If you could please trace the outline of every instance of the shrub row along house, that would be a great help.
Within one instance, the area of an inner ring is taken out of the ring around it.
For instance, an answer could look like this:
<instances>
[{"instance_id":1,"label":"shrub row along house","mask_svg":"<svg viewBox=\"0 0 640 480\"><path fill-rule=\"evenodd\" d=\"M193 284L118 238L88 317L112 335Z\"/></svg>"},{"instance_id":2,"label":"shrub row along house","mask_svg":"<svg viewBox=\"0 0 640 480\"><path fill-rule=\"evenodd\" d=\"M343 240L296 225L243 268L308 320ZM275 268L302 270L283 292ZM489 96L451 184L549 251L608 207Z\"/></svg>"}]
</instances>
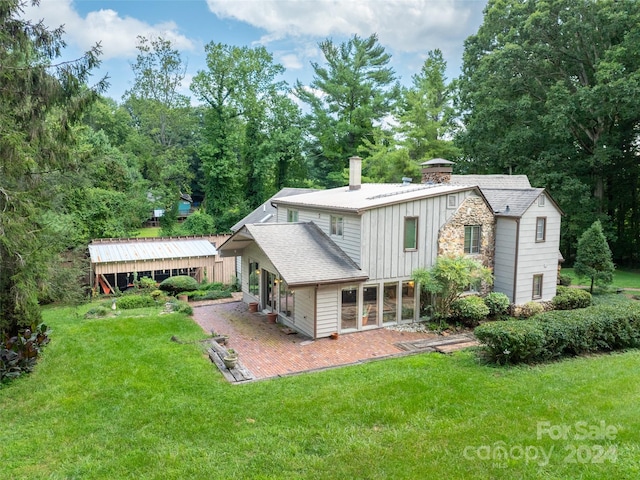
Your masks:
<instances>
[{"instance_id":1,"label":"shrub row along house","mask_svg":"<svg viewBox=\"0 0 640 480\"><path fill-rule=\"evenodd\" d=\"M555 295L558 266L561 211L544 189L531 187L526 176L487 175L483 176L452 175L452 162L438 158L423 164L422 184L415 184L407 179L401 184L361 184L361 158L350 158L350 181L347 187L303 193L290 192L271 198L268 215L266 205L253 214L251 223L240 223L232 236L218 248L221 256L237 256L244 302L258 302L261 309L279 313L279 321L313 338L327 337L335 332L344 333L419 320L421 307L431 299L421 299L411 273L418 268L430 268L440 255L470 255L494 270L494 291L505 293L513 304L521 304L533 300L548 300Z\"/></svg>"}]
</instances>

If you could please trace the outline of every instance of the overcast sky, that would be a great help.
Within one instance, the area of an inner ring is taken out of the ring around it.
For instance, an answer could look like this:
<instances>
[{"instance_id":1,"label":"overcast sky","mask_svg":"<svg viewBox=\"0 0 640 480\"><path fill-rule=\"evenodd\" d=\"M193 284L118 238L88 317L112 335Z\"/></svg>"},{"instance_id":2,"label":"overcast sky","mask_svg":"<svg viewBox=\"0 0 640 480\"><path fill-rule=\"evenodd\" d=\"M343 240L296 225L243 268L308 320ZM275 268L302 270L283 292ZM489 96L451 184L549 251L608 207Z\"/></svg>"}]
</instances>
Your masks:
<instances>
[{"instance_id":1,"label":"overcast sky","mask_svg":"<svg viewBox=\"0 0 640 480\"><path fill-rule=\"evenodd\" d=\"M119 101L126 90L131 87L133 78L131 67L136 55L136 37L142 35L147 37L160 36L170 40L188 66L183 89L187 94L190 79L196 72L205 68L204 44L212 42L251 47L261 45L271 52L275 61L286 68L285 80L292 84L298 79L307 85L314 76L309 62L323 62L317 43L329 37L339 44L355 34L365 37L377 32L380 42L392 56L392 64L402 84L409 85L413 74L419 72L429 50L440 48L448 65L448 79L459 76L464 40L475 33L482 22L482 12L488 0L42 0L38 8L26 8L25 17L35 20L42 19L51 29L63 25L68 46L65 52L65 59L75 58L96 43L101 42L103 53L99 75L109 74L111 87L106 94Z\"/></svg>"}]
</instances>

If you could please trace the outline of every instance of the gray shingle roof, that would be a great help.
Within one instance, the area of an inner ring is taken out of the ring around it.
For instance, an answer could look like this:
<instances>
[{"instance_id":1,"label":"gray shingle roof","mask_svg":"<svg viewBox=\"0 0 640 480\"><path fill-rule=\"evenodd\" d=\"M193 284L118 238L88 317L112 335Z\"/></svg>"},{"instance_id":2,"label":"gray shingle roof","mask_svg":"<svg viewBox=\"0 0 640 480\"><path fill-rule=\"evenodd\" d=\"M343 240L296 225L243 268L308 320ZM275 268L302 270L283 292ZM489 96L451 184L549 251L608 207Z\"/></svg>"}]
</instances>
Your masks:
<instances>
[{"instance_id":1,"label":"gray shingle roof","mask_svg":"<svg viewBox=\"0 0 640 480\"><path fill-rule=\"evenodd\" d=\"M494 212L500 216L521 217L526 211L536 200L544 190L543 188L508 189L482 188L482 191Z\"/></svg>"},{"instance_id":2,"label":"gray shingle roof","mask_svg":"<svg viewBox=\"0 0 640 480\"><path fill-rule=\"evenodd\" d=\"M272 204L273 199L317 191L316 189L304 188L284 188L230 228L233 233L237 231L246 224L263 223L274 221L277 210Z\"/></svg>"},{"instance_id":3,"label":"gray shingle roof","mask_svg":"<svg viewBox=\"0 0 640 480\"><path fill-rule=\"evenodd\" d=\"M102 242L89 244L89 251L92 263L132 262L137 261L188 258L214 256L218 253L211 241L203 240L187 240L153 241L145 242L137 241L129 243L123 242Z\"/></svg>"},{"instance_id":4,"label":"gray shingle roof","mask_svg":"<svg viewBox=\"0 0 640 480\"><path fill-rule=\"evenodd\" d=\"M519 188L531 188L527 175L451 175L450 183L458 185L476 185L482 188L510 189Z\"/></svg>"},{"instance_id":5,"label":"gray shingle roof","mask_svg":"<svg viewBox=\"0 0 640 480\"><path fill-rule=\"evenodd\" d=\"M252 241L264 252L285 281L291 287L319 284L338 283L367 280L368 276L325 234L312 222L302 222L298 223L281 223L247 224L218 248L222 254L236 255L238 249L242 249Z\"/></svg>"}]
</instances>

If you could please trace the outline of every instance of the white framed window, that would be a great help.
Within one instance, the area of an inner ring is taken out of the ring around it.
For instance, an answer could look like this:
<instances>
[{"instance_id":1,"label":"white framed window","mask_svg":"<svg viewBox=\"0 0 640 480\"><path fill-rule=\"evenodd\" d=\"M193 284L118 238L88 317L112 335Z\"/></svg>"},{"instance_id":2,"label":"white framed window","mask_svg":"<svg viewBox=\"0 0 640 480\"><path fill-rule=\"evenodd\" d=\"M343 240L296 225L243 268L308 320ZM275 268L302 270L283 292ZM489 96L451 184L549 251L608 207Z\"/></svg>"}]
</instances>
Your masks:
<instances>
[{"instance_id":1,"label":"white framed window","mask_svg":"<svg viewBox=\"0 0 640 480\"><path fill-rule=\"evenodd\" d=\"M536 242L544 242L546 239L546 217L537 217L536 222L536 239L535 237Z\"/></svg>"},{"instance_id":2,"label":"white framed window","mask_svg":"<svg viewBox=\"0 0 640 480\"><path fill-rule=\"evenodd\" d=\"M447 196L447 208L449 209L458 207L457 206L457 195L453 195L453 194Z\"/></svg>"},{"instance_id":3,"label":"white framed window","mask_svg":"<svg viewBox=\"0 0 640 480\"><path fill-rule=\"evenodd\" d=\"M298 222L298 211L296 210L292 210L288 209L287 212L287 222Z\"/></svg>"},{"instance_id":4,"label":"white framed window","mask_svg":"<svg viewBox=\"0 0 640 480\"><path fill-rule=\"evenodd\" d=\"M331 219L330 235L334 236L338 236L342 237L344 232L344 222L343 217L339 216L333 216L332 214Z\"/></svg>"},{"instance_id":5,"label":"white framed window","mask_svg":"<svg viewBox=\"0 0 640 480\"><path fill-rule=\"evenodd\" d=\"M480 243L481 225L465 225L464 244L464 254L478 254L480 251Z\"/></svg>"},{"instance_id":6,"label":"white framed window","mask_svg":"<svg viewBox=\"0 0 640 480\"><path fill-rule=\"evenodd\" d=\"M250 260L249 263L249 284L248 282L249 293L255 296L259 296L259 288L260 274L259 265L257 261Z\"/></svg>"},{"instance_id":7,"label":"white framed window","mask_svg":"<svg viewBox=\"0 0 640 480\"><path fill-rule=\"evenodd\" d=\"M537 274L533 276L533 281L532 298L533 300L540 299L542 298L543 284L543 274Z\"/></svg>"},{"instance_id":8,"label":"white framed window","mask_svg":"<svg viewBox=\"0 0 640 480\"><path fill-rule=\"evenodd\" d=\"M412 251L417 250L418 217L405 217L404 226L404 251Z\"/></svg>"},{"instance_id":9,"label":"white framed window","mask_svg":"<svg viewBox=\"0 0 640 480\"><path fill-rule=\"evenodd\" d=\"M541 207L545 206L546 198L547 197L543 194L541 194L538 198L538 206Z\"/></svg>"}]
</instances>

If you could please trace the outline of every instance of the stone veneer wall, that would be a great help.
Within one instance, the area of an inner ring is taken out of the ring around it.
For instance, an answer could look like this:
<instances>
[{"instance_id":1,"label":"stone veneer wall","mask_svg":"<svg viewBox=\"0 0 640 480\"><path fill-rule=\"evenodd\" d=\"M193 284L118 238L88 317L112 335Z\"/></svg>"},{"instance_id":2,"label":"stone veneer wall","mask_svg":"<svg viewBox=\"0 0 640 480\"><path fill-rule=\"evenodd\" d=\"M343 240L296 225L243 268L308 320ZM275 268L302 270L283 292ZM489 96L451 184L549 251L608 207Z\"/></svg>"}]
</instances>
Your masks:
<instances>
[{"instance_id":1,"label":"stone veneer wall","mask_svg":"<svg viewBox=\"0 0 640 480\"><path fill-rule=\"evenodd\" d=\"M479 260L483 265L492 269L494 265L495 245L495 219L494 214L481 197L471 196L466 198L449 221L440 229L438 241L438 256L457 256L464 255L464 226L469 225L481 225L481 236L480 253L471 256Z\"/></svg>"}]
</instances>

